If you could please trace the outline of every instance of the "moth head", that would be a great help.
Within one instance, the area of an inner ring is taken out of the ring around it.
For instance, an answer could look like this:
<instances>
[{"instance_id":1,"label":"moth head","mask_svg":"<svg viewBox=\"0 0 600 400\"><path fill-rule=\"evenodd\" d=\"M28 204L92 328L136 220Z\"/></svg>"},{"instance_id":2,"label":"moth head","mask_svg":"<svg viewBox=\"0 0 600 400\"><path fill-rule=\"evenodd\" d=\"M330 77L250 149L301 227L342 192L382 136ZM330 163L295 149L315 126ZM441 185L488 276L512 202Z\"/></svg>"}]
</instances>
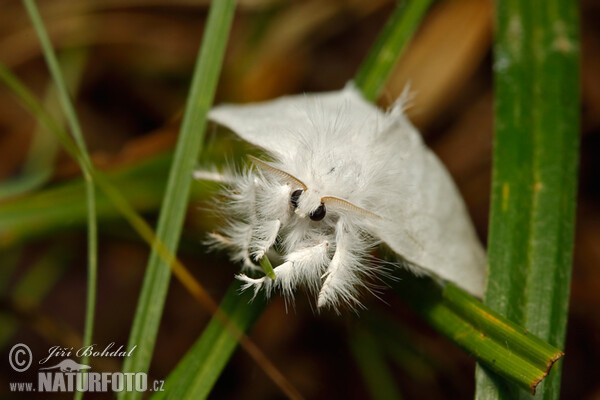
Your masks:
<instances>
[{"instance_id":1,"label":"moth head","mask_svg":"<svg viewBox=\"0 0 600 400\"><path fill-rule=\"evenodd\" d=\"M269 163L252 156L248 155L253 164L266 174L273 176L289 185L291 189L290 204L295 213L301 217L308 217L314 221L320 221L325 217L326 213L325 205L320 200L320 196L315 196L314 191L309 191L307 186L299 179L289 173L282 170L274 166Z\"/></svg>"},{"instance_id":2,"label":"moth head","mask_svg":"<svg viewBox=\"0 0 600 400\"><path fill-rule=\"evenodd\" d=\"M290 205L296 214L303 218L307 216L314 221L320 221L324 219L327 214L328 210L340 213L345 213L357 216L366 216L380 218L379 216L348 201L334 196L322 196L310 190L301 180L286 172L270 164L255 157L248 155L249 159L259 168L264 172L274 176L291 186Z\"/></svg>"},{"instance_id":3,"label":"moth head","mask_svg":"<svg viewBox=\"0 0 600 400\"><path fill-rule=\"evenodd\" d=\"M314 221L320 221L324 219L327 213L326 207L319 197L308 191L305 191L301 189L293 191L290 199L290 203L295 213L301 217L305 217L307 216Z\"/></svg>"}]
</instances>

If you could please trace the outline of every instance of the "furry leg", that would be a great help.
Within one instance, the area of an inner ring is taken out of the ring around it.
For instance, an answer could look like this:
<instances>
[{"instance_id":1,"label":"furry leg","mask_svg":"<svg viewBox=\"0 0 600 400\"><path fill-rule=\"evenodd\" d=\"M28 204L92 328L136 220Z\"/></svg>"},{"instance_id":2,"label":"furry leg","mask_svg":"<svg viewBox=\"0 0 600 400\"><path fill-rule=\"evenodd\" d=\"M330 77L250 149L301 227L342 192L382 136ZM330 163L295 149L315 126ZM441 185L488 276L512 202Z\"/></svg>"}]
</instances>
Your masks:
<instances>
[{"instance_id":1,"label":"furry leg","mask_svg":"<svg viewBox=\"0 0 600 400\"><path fill-rule=\"evenodd\" d=\"M266 276L257 279L251 278L243 274L236 275L236 278L243 282L241 290L244 291L252 287L254 291L253 299L261 289L264 289L266 297L270 297L274 289L277 288L281 290L285 297L293 299L294 284L295 280L293 266L291 262L286 262L274 268L276 279L274 280Z\"/></svg>"},{"instance_id":2,"label":"furry leg","mask_svg":"<svg viewBox=\"0 0 600 400\"><path fill-rule=\"evenodd\" d=\"M242 262L242 270L261 270L261 268L252 262L250 255L250 251L253 235L255 228L258 224L256 206L256 191L258 183L254 177L248 175L240 176L237 185L242 188L238 190L232 190L228 193L232 200L231 205L234 211L238 210L248 212L248 218L246 222L238 221L230 221L225 231L225 235L214 233L210 235L211 241L216 244L216 247L227 247L235 249L230 258L235 262Z\"/></svg>"},{"instance_id":3,"label":"furry leg","mask_svg":"<svg viewBox=\"0 0 600 400\"><path fill-rule=\"evenodd\" d=\"M253 287L255 297L261 289L265 289L265 294L268 298L274 289L279 289L287 299L293 298L293 292L295 287L301 283L305 283L311 291L316 292L320 283L320 278L324 268L329 260L329 242L324 240L317 245L303 248L295 251L289 254L285 257L286 262L273 269L277 279L273 280L266 276L256 279L251 278L243 274L236 275L236 278L244 282L241 290L246 290Z\"/></svg>"},{"instance_id":4,"label":"furry leg","mask_svg":"<svg viewBox=\"0 0 600 400\"><path fill-rule=\"evenodd\" d=\"M238 228L238 234L234 238L228 237L216 232L210 233L208 243L215 248L225 248L234 249L231 258L233 262L242 262L242 270L262 271L262 268L252 262L248 249L252 230L249 225L244 224L245 226ZM242 238L242 245L236 244L238 239Z\"/></svg>"},{"instance_id":5,"label":"furry leg","mask_svg":"<svg viewBox=\"0 0 600 400\"><path fill-rule=\"evenodd\" d=\"M365 245L356 234L348 231L345 226L341 218L336 227L336 249L333 257L323 278L326 278L321 288L318 298L317 304L318 308L330 307L337 310L342 303L346 303L352 305L360 305L358 298L357 286L361 281L359 274L359 268L362 260L357 256L363 249Z\"/></svg>"},{"instance_id":6,"label":"furry leg","mask_svg":"<svg viewBox=\"0 0 600 400\"><path fill-rule=\"evenodd\" d=\"M251 254L255 260L260 261L264 255L275 242L281 226L281 220L272 220L258 226L253 230L254 242L251 246Z\"/></svg>"},{"instance_id":7,"label":"furry leg","mask_svg":"<svg viewBox=\"0 0 600 400\"><path fill-rule=\"evenodd\" d=\"M293 264L295 276L295 284L302 283L308 288L311 293L317 293L321 282L321 277L330 259L329 253L331 248L329 241L324 239L316 245L301 248L290 253L284 259Z\"/></svg>"}]
</instances>

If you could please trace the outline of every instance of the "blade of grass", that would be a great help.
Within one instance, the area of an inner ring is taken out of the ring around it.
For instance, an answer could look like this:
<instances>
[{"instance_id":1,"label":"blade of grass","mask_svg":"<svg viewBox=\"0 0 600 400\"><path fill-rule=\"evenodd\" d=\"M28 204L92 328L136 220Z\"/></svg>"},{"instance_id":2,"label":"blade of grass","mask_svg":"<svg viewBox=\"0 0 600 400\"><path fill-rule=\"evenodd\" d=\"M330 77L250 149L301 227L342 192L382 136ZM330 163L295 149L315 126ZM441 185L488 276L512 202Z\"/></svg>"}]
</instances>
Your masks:
<instances>
[{"instance_id":1,"label":"blade of grass","mask_svg":"<svg viewBox=\"0 0 600 400\"><path fill-rule=\"evenodd\" d=\"M206 26L194 72L178 140L157 227L157 236L171 253L175 253L179 241L188 200L194 165L196 164L205 131L206 117L214 97L236 4L235 0L223 0L211 2ZM136 352L125 360L122 372L148 372L165 301L171 273L168 262L164 262L154 249L150 256L130 335L128 348L137 346ZM133 399L142 397L140 392L122 392L117 396L121 399L128 398Z\"/></svg>"},{"instance_id":2,"label":"blade of grass","mask_svg":"<svg viewBox=\"0 0 600 400\"><path fill-rule=\"evenodd\" d=\"M260 260L260 264L266 276L267 276L272 279L276 279L275 273L274 273L272 265L268 257L264 257Z\"/></svg>"},{"instance_id":3,"label":"blade of grass","mask_svg":"<svg viewBox=\"0 0 600 400\"><path fill-rule=\"evenodd\" d=\"M356 74L355 83L361 90L365 98L370 101L375 101L381 92L388 77L394 66L422 20L432 1L428 0L401 0L389 18L380 35Z\"/></svg>"},{"instance_id":4,"label":"blade of grass","mask_svg":"<svg viewBox=\"0 0 600 400\"><path fill-rule=\"evenodd\" d=\"M392 284L396 292L424 319L435 329L487 367L516 385L531 392L548 373L555 361L562 357L562 352L493 311L471 296L451 283L438 282L426 277L416 278L410 276L410 272L403 271L395 274L400 281Z\"/></svg>"},{"instance_id":5,"label":"blade of grass","mask_svg":"<svg viewBox=\"0 0 600 400\"><path fill-rule=\"evenodd\" d=\"M494 68L496 96L494 157L489 252L490 273L485 298L486 304L555 346L563 347L565 335L572 259L579 123L579 84L578 3L555 0L530 2L510 0L497 3L497 31ZM477 399L511 399L532 397L479 366L477 373ZM538 389L536 398L558 399L560 390L560 365Z\"/></svg>"},{"instance_id":6,"label":"blade of grass","mask_svg":"<svg viewBox=\"0 0 600 400\"><path fill-rule=\"evenodd\" d=\"M54 80L59 100L74 139L85 163L91 163L86 147L82 131L65 81L48 35L34 0L23 0L25 7L33 25L41 45L45 60L53 80ZM87 292L85 321L83 345L89 347L92 343L95 308L97 271L97 225L95 199L95 190L93 181L82 165L86 182L86 194L88 214L88 269ZM89 356L84 356L81 360L83 364L89 364ZM82 392L76 392L75 398L81 398Z\"/></svg>"},{"instance_id":7,"label":"blade of grass","mask_svg":"<svg viewBox=\"0 0 600 400\"><path fill-rule=\"evenodd\" d=\"M214 384L237 346L238 338L217 319L213 318L200 337L177 366L169 375L165 383L165 392L157 392L152 399L168 398L173 399L202 399L208 396ZM252 294L248 291L240 293L241 283L236 280L230 287L220 305L222 310L227 313L240 331L248 331L261 314L267 303L265 297L257 297L252 303Z\"/></svg>"}]
</instances>

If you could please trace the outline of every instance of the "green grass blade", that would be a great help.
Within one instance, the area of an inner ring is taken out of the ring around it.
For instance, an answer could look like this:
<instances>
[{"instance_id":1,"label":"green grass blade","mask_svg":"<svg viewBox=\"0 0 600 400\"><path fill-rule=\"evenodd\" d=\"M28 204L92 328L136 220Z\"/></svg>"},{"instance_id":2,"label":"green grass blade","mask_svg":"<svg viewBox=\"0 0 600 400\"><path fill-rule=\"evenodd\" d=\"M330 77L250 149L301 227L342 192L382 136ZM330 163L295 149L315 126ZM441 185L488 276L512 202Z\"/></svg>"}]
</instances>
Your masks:
<instances>
[{"instance_id":1,"label":"green grass blade","mask_svg":"<svg viewBox=\"0 0 600 400\"><path fill-rule=\"evenodd\" d=\"M555 0L528 2L509 0L497 3L497 33L495 55L496 116L489 254L490 271L485 300L490 307L557 347L564 346L572 259L578 139L579 133L579 84L578 3ZM527 394L504 382L481 367L477 370L477 399L530 398ZM539 388L536 398L555 399L560 395L560 368L556 368Z\"/></svg>"},{"instance_id":2,"label":"green grass blade","mask_svg":"<svg viewBox=\"0 0 600 400\"><path fill-rule=\"evenodd\" d=\"M375 101L381 92L386 81L394 66L422 20L432 1L428 0L401 0L391 15L377 40L356 74L355 83L367 100Z\"/></svg>"},{"instance_id":3,"label":"green grass blade","mask_svg":"<svg viewBox=\"0 0 600 400\"><path fill-rule=\"evenodd\" d=\"M65 81L48 35L34 0L24 0L24 4L39 39L47 66L55 83L59 100L74 139L85 162L91 163L87 151L82 131ZM92 338L95 309L97 270L97 224L95 206L95 192L93 180L81 163L86 179L86 193L88 216L88 275L85 323L83 341L84 346L92 345ZM89 365L88 356L83 356L81 362ZM76 397L81 397L81 392L77 392Z\"/></svg>"},{"instance_id":4,"label":"green grass blade","mask_svg":"<svg viewBox=\"0 0 600 400\"><path fill-rule=\"evenodd\" d=\"M266 276L267 276L272 279L276 279L276 277L271 263L268 257L264 257L260 260L260 264Z\"/></svg>"},{"instance_id":5,"label":"green grass blade","mask_svg":"<svg viewBox=\"0 0 600 400\"><path fill-rule=\"evenodd\" d=\"M171 252L175 253L179 241L188 200L192 177L192 172L199 153L205 130L206 115L212 104L231 24L235 9L235 0L222 0L211 3L206 27L195 69L173 162L171 167L165 195L158 223L157 236ZM129 348L137 346L135 353L124 362L123 372L147 372L149 367L166 297L171 271L168 263L162 260L158 252L153 249L148 265L129 340ZM141 393L120 393L120 398L139 398Z\"/></svg>"},{"instance_id":6,"label":"green grass blade","mask_svg":"<svg viewBox=\"0 0 600 400\"><path fill-rule=\"evenodd\" d=\"M153 399L167 398L172 399L202 399L207 397L238 344L238 340L233 334L231 329L227 329L218 319L213 317L211 321L200 337L177 366L170 374L165 383L165 392L159 392L154 395ZM221 302L220 307L230 318L240 331L248 331L261 314L267 303L263 296L258 297L251 303L252 293L248 292L240 293L241 284L236 280L231 286Z\"/></svg>"},{"instance_id":7,"label":"green grass blade","mask_svg":"<svg viewBox=\"0 0 600 400\"><path fill-rule=\"evenodd\" d=\"M482 303L451 283L442 284L426 277L418 278L412 277L408 271L402 271L395 275L401 280L393 285L398 294L424 319L434 328L481 363L515 385L531 392L547 374L554 362L564 354L559 350L493 311Z\"/></svg>"}]
</instances>

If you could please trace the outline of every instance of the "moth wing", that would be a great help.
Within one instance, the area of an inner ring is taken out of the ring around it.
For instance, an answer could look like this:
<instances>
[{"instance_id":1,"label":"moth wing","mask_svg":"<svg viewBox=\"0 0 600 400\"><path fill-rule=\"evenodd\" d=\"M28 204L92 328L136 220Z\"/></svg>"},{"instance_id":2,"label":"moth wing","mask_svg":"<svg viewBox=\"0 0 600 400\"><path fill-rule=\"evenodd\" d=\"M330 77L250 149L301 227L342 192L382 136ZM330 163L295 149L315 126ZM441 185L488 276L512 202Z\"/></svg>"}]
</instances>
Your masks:
<instances>
[{"instance_id":1,"label":"moth wing","mask_svg":"<svg viewBox=\"0 0 600 400\"><path fill-rule=\"evenodd\" d=\"M379 237L395 252L414 265L452 282L470 293L479 297L483 297L486 275L486 254L477 236L463 200L449 173L434 153L425 146L420 134L402 113L392 111L386 117L396 119L388 124L390 135L401 136L395 139L407 146L401 157L396 158L397 164L393 168L398 171L403 171L403 180L401 184L405 189L397 196L403 196L403 201L394 204L388 209L387 216L383 222L378 222L374 229Z\"/></svg>"},{"instance_id":2,"label":"moth wing","mask_svg":"<svg viewBox=\"0 0 600 400\"><path fill-rule=\"evenodd\" d=\"M267 102L238 104L225 104L214 107L208 114L210 120L228 128L246 141L265 150L278 154L288 154L298 142L294 137L298 132L298 127L305 126L310 119L306 109L325 116L337 115L343 112L343 118L352 118L358 125L368 119L380 117L380 111L373 105L363 100L361 95L350 83L344 90L324 93L284 96Z\"/></svg>"}]
</instances>

